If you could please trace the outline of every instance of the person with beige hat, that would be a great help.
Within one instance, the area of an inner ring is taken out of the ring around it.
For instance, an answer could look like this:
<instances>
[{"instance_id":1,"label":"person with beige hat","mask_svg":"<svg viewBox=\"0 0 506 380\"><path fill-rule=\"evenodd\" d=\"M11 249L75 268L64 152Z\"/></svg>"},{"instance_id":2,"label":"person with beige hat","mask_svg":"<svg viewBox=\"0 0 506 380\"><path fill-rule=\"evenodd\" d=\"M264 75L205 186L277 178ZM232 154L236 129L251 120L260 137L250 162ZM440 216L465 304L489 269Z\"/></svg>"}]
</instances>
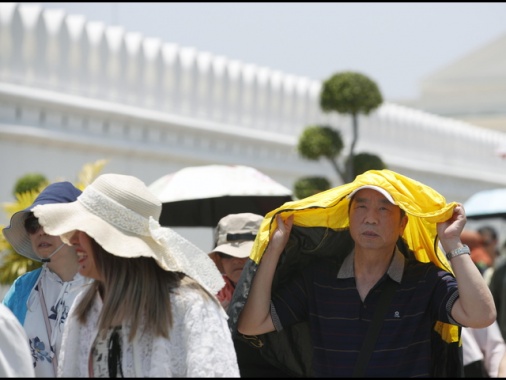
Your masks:
<instances>
[{"instance_id":1,"label":"person with beige hat","mask_svg":"<svg viewBox=\"0 0 506 380\"><path fill-rule=\"evenodd\" d=\"M58 368L58 377L238 377L239 373L236 356L226 315L215 295L224 285L221 275L207 254L169 228L160 226L158 221L162 207L160 200L136 177L118 174L101 174L87 187L74 203L53 205L39 205L32 210L47 233L60 236L62 241L75 247L78 257L79 273L93 279L89 287L78 295L69 313L63 336L61 361Z\"/></svg>"},{"instance_id":2,"label":"person with beige hat","mask_svg":"<svg viewBox=\"0 0 506 380\"><path fill-rule=\"evenodd\" d=\"M251 213L238 213L236 214L230 214L220 219L214 231L215 239L215 247L209 255L213 260L222 274L226 285L218 292L217 297L226 311L234 290L250 253L259 228L264 216Z\"/></svg>"},{"instance_id":3,"label":"person with beige hat","mask_svg":"<svg viewBox=\"0 0 506 380\"><path fill-rule=\"evenodd\" d=\"M235 289L249 256L264 216L246 212L244 213L230 214L220 219L214 231L215 241L215 249L209 254L222 274L226 285L218 292L217 296L222 306L227 310ZM260 340L256 337L245 338L238 334L234 339L234 343L241 377L269 377L289 377L285 373L262 357L259 344Z\"/></svg>"}]
</instances>

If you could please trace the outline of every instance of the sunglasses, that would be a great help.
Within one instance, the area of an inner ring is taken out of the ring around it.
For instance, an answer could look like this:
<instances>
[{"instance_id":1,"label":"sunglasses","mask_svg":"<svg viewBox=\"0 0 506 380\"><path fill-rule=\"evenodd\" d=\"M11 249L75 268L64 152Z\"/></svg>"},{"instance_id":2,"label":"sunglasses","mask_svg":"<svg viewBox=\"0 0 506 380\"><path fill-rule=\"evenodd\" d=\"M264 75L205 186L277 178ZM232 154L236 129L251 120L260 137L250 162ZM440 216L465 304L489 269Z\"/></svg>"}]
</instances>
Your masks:
<instances>
[{"instance_id":1,"label":"sunglasses","mask_svg":"<svg viewBox=\"0 0 506 380\"><path fill-rule=\"evenodd\" d=\"M29 217L25 219L24 226L25 229L28 234L31 235L35 234L41 227L41 226L38 221L38 220L39 219L34 216L29 216Z\"/></svg>"}]
</instances>

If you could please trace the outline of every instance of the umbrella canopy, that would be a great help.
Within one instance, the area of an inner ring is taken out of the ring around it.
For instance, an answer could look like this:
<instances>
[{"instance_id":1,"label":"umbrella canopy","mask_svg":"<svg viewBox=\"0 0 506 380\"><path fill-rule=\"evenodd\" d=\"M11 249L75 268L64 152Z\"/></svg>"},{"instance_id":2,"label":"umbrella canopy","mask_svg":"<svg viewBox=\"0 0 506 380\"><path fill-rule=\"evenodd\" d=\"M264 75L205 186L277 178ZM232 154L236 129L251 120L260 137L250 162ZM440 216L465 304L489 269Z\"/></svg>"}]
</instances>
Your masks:
<instances>
[{"instance_id":1,"label":"umbrella canopy","mask_svg":"<svg viewBox=\"0 0 506 380\"><path fill-rule=\"evenodd\" d=\"M162 212L159 221L161 225L176 227L215 227L220 219L228 214L235 213L249 212L263 215L287 202L292 200L292 191L252 167L237 165L205 165L184 168L176 172L165 175L152 183L149 188L162 202Z\"/></svg>"},{"instance_id":2,"label":"umbrella canopy","mask_svg":"<svg viewBox=\"0 0 506 380\"><path fill-rule=\"evenodd\" d=\"M473 194L464 204L464 209L465 207L467 217L473 219L479 219L495 217L506 217L506 188L497 188L499 189L484 190Z\"/></svg>"}]
</instances>

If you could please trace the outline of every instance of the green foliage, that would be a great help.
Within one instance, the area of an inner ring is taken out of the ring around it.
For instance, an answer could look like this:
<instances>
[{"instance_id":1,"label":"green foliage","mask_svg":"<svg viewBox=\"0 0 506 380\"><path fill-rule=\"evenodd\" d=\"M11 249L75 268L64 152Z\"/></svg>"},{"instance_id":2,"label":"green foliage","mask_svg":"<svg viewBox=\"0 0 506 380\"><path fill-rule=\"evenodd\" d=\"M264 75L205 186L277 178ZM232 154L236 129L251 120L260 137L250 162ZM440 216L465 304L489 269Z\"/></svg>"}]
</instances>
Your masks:
<instances>
[{"instance_id":1,"label":"green foliage","mask_svg":"<svg viewBox=\"0 0 506 380\"><path fill-rule=\"evenodd\" d=\"M328 160L343 183L351 182L357 175L371 169L385 169L386 167L380 157L367 153L355 155L354 151L358 140L358 114L368 114L382 104L383 98L376 83L364 75L356 72L344 71L333 75L323 83L320 95L320 108L325 112L333 111L344 114L349 114L352 119L352 136L348 155L341 160L339 156L344 148L343 140L340 132L327 125L323 126L313 125L306 127L299 138L297 149L300 156L307 159L316 160L323 158ZM315 190L302 180L295 184L294 195L303 197ZM300 191L300 196L296 194Z\"/></svg>"},{"instance_id":2,"label":"green foliage","mask_svg":"<svg viewBox=\"0 0 506 380\"><path fill-rule=\"evenodd\" d=\"M314 176L316 177L304 177L297 180L294 186L294 195L299 199L305 198L323 191L330 189L331 185L328 179L324 177Z\"/></svg>"},{"instance_id":3,"label":"green foliage","mask_svg":"<svg viewBox=\"0 0 506 380\"><path fill-rule=\"evenodd\" d=\"M328 79L323 83L320 97L320 106L323 112L327 112L336 111L340 113L356 115L360 113L367 115L382 104L383 98L376 83L363 74L348 71L335 74Z\"/></svg>"},{"instance_id":4,"label":"green foliage","mask_svg":"<svg viewBox=\"0 0 506 380\"><path fill-rule=\"evenodd\" d=\"M49 183L46 177L39 173L28 173L17 180L13 189L12 195L16 196L16 194L21 194L33 190L38 190L47 186Z\"/></svg>"},{"instance_id":5,"label":"green foliage","mask_svg":"<svg viewBox=\"0 0 506 380\"><path fill-rule=\"evenodd\" d=\"M381 170L387 168L385 164L380 157L374 154L364 152L353 156L354 160L353 161L354 165L353 166L354 170L353 177L363 173L369 170Z\"/></svg>"},{"instance_id":6,"label":"green foliage","mask_svg":"<svg viewBox=\"0 0 506 380\"><path fill-rule=\"evenodd\" d=\"M313 125L315 126L310 126L305 129L299 138L297 149L299 154L304 158L311 160L317 160L321 157L323 157L331 159L340 155L344 145L340 132L331 128L330 126L323 126Z\"/></svg>"}]
</instances>

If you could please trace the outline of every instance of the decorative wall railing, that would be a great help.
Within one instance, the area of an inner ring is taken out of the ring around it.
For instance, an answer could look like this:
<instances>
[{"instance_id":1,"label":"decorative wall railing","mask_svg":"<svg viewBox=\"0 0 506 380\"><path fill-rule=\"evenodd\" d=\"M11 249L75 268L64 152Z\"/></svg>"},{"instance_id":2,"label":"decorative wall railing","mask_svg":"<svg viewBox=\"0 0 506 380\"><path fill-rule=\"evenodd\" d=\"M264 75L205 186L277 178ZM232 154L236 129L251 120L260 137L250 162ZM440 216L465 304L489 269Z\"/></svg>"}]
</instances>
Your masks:
<instances>
[{"instance_id":1,"label":"decorative wall railing","mask_svg":"<svg viewBox=\"0 0 506 380\"><path fill-rule=\"evenodd\" d=\"M125 31L120 27L112 27L61 11L44 9L37 5L17 3L0 3L0 118L2 139L20 133L27 137L56 136L74 144L88 144L96 149L112 149L135 150L145 155L160 156L190 154L214 160L220 155L222 160L238 158L291 173L292 177L314 173L315 165L301 160L295 153L296 141L302 130L310 124L329 124L339 128L348 143L351 137L351 119L344 115L321 113L318 103L321 82L249 64ZM360 140L356 150L377 153L393 169L417 174L420 178L433 177L442 182L447 176L445 188L463 198L484 187L506 186L505 162L494 151L506 142L506 134L439 117L409 108L385 102L377 111L359 121ZM458 188L463 181L471 184L464 190Z\"/></svg>"}]
</instances>

